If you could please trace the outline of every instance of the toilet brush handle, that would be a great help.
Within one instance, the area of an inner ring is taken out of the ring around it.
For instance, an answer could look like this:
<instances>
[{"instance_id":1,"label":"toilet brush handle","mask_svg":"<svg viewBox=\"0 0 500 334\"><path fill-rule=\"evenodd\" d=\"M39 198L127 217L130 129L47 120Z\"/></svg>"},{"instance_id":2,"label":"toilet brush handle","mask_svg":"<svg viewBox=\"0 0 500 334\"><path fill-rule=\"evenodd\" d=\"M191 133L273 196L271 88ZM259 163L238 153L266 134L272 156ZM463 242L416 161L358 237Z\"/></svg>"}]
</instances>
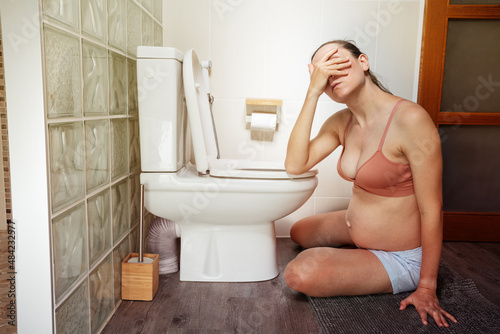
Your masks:
<instances>
[{"instance_id":1,"label":"toilet brush handle","mask_svg":"<svg viewBox=\"0 0 500 334\"><path fill-rule=\"evenodd\" d=\"M140 195L140 216L139 237L139 249L138 262L141 263L143 262L143 227L144 221L143 223L144 217L144 184L141 184L140 187L141 194Z\"/></svg>"}]
</instances>

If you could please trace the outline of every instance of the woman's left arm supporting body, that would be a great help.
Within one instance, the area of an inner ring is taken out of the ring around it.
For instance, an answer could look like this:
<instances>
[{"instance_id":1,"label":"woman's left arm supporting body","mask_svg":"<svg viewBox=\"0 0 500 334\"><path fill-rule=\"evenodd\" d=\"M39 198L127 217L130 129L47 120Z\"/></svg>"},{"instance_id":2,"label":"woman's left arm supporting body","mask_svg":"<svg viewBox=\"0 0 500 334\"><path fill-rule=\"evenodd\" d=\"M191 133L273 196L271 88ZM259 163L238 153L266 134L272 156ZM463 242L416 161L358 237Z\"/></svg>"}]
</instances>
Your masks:
<instances>
[{"instance_id":1,"label":"woman's left arm supporting body","mask_svg":"<svg viewBox=\"0 0 500 334\"><path fill-rule=\"evenodd\" d=\"M402 139L401 149L410 163L412 172L415 192L421 219L421 231L422 261L419 285L416 291L407 298L401 302L400 310L405 309L408 305L413 304L420 315L423 323L427 324L427 314L431 315L439 326L449 327L445 317L456 323L455 318L440 307L436 294L437 278L442 246L442 162L440 138L437 130L428 114L417 104L407 109L405 117L401 117L399 121L402 131L405 135Z\"/></svg>"}]
</instances>

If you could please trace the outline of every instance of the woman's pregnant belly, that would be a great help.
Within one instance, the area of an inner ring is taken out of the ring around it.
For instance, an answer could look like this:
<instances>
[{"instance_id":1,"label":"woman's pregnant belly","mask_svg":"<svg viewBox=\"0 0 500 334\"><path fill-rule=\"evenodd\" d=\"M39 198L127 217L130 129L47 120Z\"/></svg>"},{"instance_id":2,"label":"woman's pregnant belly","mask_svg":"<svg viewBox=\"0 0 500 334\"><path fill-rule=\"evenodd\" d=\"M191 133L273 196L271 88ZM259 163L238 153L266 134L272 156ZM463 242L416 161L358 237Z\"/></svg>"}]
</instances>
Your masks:
<instances>
[{"instance_id":1,"label":"woman's pregnant belly","mask_svg":"<svg viewBox=\"0 0 500 334\"><path fill-rule=\"evenodd\" d=\"M384 197L372 194L358 188L353 188L353 195L347 210L346 218L346 222L351 238L355 245L361 248L382 250L389 251L398 251L412 249L420 246L420 215L415 195L403 197Z\"/></svg>"}]
</instances>

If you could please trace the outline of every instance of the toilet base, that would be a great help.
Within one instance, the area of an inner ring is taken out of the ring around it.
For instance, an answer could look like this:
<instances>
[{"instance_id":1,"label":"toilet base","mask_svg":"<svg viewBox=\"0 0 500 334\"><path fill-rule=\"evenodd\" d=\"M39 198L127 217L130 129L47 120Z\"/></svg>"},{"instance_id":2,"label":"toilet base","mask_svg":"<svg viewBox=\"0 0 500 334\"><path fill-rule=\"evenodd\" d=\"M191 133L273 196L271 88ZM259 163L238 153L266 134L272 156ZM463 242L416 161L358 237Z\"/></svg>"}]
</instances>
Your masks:
<instances>
[{"instance_id":1,"label":"toilet base","mask_svg":"<svg viewBox=\"0 0 500 334\"><path fill-rule=\"evenodd\" d=\"M181 226L180 281L228 282L248 282L270 280L279 274L277 259L276 238L273 222L242 225L231 225L188 222L179 225Z\"/></svg>"}]
</instances>

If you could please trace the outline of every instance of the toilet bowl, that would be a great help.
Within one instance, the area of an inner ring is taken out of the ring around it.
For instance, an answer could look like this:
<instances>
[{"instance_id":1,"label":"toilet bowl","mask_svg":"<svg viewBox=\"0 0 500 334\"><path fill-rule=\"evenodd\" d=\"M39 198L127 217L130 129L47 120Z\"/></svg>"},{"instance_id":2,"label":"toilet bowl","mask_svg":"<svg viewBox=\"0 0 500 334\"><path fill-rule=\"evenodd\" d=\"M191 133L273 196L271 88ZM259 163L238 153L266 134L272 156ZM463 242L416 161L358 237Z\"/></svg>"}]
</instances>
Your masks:
<instances>
[{"instance_id":1,"label":"toilet bowl","mask_svg":"<svg viewBox=\"0 0 500 334\"><path fill-rule=\"evenodd\" d=\"M201 66L194 50L187 51L185 55L173 48L155 47L138 47L138 64L139 116L141 147L141 182L144 186L144 206L154 215L175 221L179 225L181 242L180 261L180 281L238 282L259 281L275 278L279 273L277 260L274 221L289 214L299 208L312 194L317 184L316 170L299 175L290 175L284 170L282 162L249 161L234 159L220 159L216 132L211 110L211 96L209 92L207 69ZM195 163L191 163L191 147Z\"/></svg>"}]
</instances>

